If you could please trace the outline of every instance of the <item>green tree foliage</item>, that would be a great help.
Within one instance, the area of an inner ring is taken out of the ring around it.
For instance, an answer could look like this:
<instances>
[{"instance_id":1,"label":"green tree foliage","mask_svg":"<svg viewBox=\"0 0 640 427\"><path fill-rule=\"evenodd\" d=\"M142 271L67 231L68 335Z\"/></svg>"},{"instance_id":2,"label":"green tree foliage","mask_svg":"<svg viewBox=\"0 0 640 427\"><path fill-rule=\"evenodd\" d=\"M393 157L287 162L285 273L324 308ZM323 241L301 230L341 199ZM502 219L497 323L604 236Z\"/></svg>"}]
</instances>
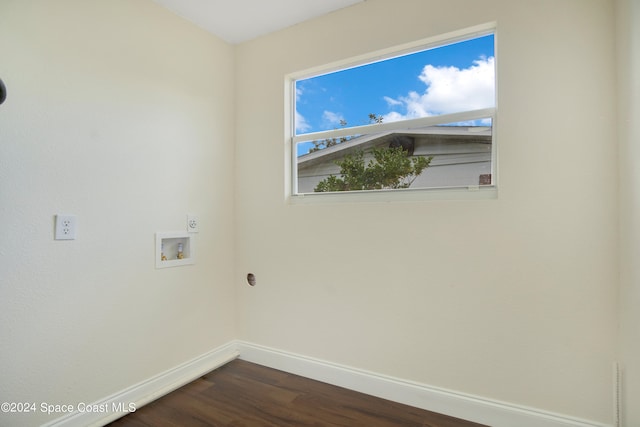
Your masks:
<instances>
[{"instance_id":1,"label":"green tree foliage","mask_svg":"<svg viewBox=\"0 0 640 427\"><path fill-rule=\"evenodd\" d=\"M319 183L313 191L317 192L347 191L362 190L393 189L408 188L413 182L429 165L434 157L409 157L408 152L399 147L389 148L373 148L371 153L374 157L365 164L365 154L362 150L348 155L335 163L341 168L339 176L331 175Z\"/></svg>"},{"instance_id":2,"label":"green tree foliage","mask_svg":"<svg viewBox=\"0 0 640 427\"><path fill-rule=\"evenodd\" d=\"M339 138L332 138L316 141L312 141L314 147L309 149L309 154L338 144L344 142L348 141L351 137L341 137ZM340 122L340 127L344 127L348 124L343 118Z\"/></svg>"},{"instance_id":3,"label":"green tree foliage","mask_svg":"<svg viewBox=\"0 0 640 427\"><path fill-rule=\"evenodd\" d=\"M369 123L372 124L379 124L383 122L383 116L380 116L374 113L371 113L368 115L369 119Z\"/></svg>"}]
</instances>

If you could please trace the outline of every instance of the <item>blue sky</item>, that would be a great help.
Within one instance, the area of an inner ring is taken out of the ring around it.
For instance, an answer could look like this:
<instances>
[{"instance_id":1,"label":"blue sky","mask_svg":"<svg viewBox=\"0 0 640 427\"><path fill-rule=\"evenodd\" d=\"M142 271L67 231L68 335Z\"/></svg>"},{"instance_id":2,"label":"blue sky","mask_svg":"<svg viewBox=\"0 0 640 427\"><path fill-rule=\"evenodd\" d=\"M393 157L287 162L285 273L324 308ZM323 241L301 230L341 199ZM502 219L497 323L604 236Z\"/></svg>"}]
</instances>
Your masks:
<instances>
[{"instance_id":1,"label":"blue sky","mask_svg":"<svg viewBox=\"0 0 640 427\"><path fill-rule=\"evenodd\" d=\"M368 124L368 114L374 113L384 117L385 122L491 107L495 103L494 51L494 35L487 35L482 37L424 51L382 62L375 63L296 82L296 131L298 135L306 133L339 128L341 119L346 120L349 126Z\"/></svg>"}]
</instances>

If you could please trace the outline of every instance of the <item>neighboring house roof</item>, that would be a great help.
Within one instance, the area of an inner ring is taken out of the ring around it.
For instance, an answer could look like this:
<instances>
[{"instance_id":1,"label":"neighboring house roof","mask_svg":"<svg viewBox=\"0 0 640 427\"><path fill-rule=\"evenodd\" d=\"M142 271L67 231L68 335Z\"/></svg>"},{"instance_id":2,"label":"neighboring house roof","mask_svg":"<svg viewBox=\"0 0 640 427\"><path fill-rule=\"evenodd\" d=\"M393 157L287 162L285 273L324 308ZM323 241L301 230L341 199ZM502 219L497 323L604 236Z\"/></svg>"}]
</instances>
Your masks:
<instances>
[{"instance_id":1,"label":"neighboring house roof","mask_svg":"<svg viewBox=\"0 0 640 427\"><path fill-rule=\"evenodd\" d=\"M315 164L319 162L324 162L328 160L336 160L359 149L366 151L374 147L383 145L390 142L394 136L411 136L411 137L429 140L433 143L440 141L452 140L463 141L467 143L475 142L487 144L491 144L491 127L487 126L429 126L431 127L420 129L402 130L390 131L355 137L345 142L307 154L298 157L298 164L299 168L307 167Z\"/></svg>"},{"instance_id":2,"label":"neighboring house roof","mask_svg":"<svg viewBox=\"0 0 640 427\"><path fill-rule=\"evenodd\" d=\"M358 150L369 152L372 148L388 146L399 137L411 137L414 142L412 156L432 156L433 160L430 165L411 186L415 188L477 185L486 183L486 175L491 175L492 128L488 126L432 126L420 129L390 131L356 137L339 144L300 156L297 158L299 192L312 192L316 184L330 175L339 175L340 169L336 161ZM479 176L485 176L484 181Z\"/></svg>"}]
</instances>

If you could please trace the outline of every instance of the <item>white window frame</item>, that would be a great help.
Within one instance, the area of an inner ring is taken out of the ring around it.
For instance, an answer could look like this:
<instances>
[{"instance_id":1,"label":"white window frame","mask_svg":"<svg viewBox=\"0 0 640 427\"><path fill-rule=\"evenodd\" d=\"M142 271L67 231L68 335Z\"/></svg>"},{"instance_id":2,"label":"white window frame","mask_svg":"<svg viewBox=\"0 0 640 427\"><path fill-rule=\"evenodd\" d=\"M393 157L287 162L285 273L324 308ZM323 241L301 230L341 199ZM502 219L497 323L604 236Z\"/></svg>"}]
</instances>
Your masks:
<instances>
[{"instance_id":1,"label":"white window frame","mask_svg":"<svg viewBox=\"0 0 640 427\"><path fill-rule=\"evenodd\" d=\"M468 199L482 199L497 198L497 184L498 180L496 132L498 87L497 64L497 32L496 23L488 23L391 48L328 65L288 75L285 84L288 94L287 101L287 125L286 149L289 160L289 181L286 186L288 199L293 203L328 202L349 202L359 200L368 201ZM495 107L393 122L350 127L296 135L295 130L296 98L295 93L296 81L315 77L376 62L383 61L425 50L484 36L494 34L495 82ZM492 122L492 147L491 154L492 184L442 188L432 187L384 190L372 190L329 192L298 193L297 160L297 143L356 135L365 135L396 130L407 130L486 118L490 118Z\"/></svg>"}]
</instances>

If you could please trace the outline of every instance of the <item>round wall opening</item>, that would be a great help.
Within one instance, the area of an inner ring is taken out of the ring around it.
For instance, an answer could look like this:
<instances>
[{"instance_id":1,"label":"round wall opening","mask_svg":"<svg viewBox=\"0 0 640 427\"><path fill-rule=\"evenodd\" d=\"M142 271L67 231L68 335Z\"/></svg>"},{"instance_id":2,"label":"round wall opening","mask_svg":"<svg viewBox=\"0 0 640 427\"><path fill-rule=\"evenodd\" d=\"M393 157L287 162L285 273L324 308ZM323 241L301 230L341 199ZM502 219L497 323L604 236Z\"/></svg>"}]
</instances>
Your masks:
<instances>
[{"instance_id":1,"label":"round wall opening","mask_svg":"<svg viewBox=\"0 0 640 427\"><path fill-rule=\"evenodd\" d=\"M255 286L256 284L256 278L254 274L252 273L248 273L247 276L247 283L251 286Z\"/></svg>"},{"instance_id":2,"label":"round wall opening","mask_svg":"<svg viewBox=\"0 0 640 427\"><path fill-rule=\"evenodd\" d=\"M1 104L5 101L6 97L6 88L1 78L0 80L0 104Z\"/></svg>"}]
</instances>

